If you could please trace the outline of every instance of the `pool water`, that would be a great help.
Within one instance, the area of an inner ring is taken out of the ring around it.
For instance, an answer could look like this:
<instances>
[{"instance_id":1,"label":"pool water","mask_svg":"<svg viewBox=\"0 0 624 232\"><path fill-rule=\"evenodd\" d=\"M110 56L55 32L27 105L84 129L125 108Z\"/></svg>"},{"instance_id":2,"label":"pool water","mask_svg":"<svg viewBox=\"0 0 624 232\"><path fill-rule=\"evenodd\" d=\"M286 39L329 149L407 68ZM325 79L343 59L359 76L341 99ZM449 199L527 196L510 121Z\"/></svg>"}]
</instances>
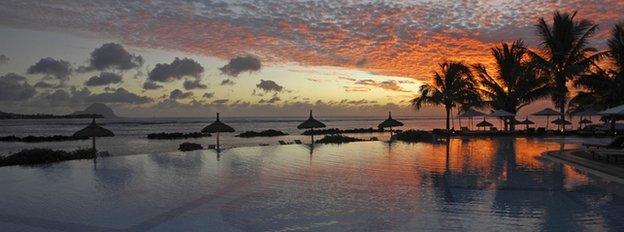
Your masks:
<instances>
[{"instance_id":1,"label":"pool water","mask_svg":"<svg viewBox=\"0 0 624 232\"><path fill-rule=\"evenodd\" d=\"M316 145L313 150L304 145L233 148L217 154L213 151L199 151L186 153L154 154L101 158L95 162L88 160L64 162L45 166L0 168L0 227L3 231L38 230L95 231L381 231L449 230L476 231L534 231L538 230L575 231L624 231L624 188L621 184L590 175L573 167L554 162L542 157L543 151L576 148L577 140L509 138L474 139L452 139L448 144L366 142L337 145Z\"/></svg>"}]
</instances>

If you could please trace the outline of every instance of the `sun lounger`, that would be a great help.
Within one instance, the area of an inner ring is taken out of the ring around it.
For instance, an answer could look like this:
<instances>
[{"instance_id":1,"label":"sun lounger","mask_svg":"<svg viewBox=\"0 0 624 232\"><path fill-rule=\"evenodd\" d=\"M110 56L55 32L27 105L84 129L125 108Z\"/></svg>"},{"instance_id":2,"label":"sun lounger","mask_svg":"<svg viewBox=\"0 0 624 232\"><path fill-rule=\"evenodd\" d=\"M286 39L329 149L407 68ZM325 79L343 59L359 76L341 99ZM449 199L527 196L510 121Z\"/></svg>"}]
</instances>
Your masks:
<instances>
[{"instance_id":1,"label":"sun lounger","mask_svg":"<svg viewBox=\"0 0 624 232\"><path fill-rule=\"evenodd\" d=\"M370 141L377 141L380 140L376 137L372 137L371 136Z\"/></svg>"},{"instance_id":2,"label":"sun lounger","mask_svg":"<svg viewBox=\"0 0 624 232\"><path fill-rule=\"evenodd\" d=\"M208 145L208 149L216 149L216 145Z\"/></svg>"},{"instance_id":3,"label":"sun lounger","mask_svg":"<svg viewBox=\"0 0 624 232\"><path fill-rule=\"evenodd\" d=\"M594 159L598 156L601 157L605 157L607 162L613 161L616 162L618 158L624 156L624 136L620 136L613 139L610 143L606 144L590 144L586 143L582 144L587 152L592 155L592 159Z\"/></svg>"},{"instance_id":4,"label":"sun lounger","mask_svg":"<svg viewBox=\"0 0 624 232\"><path fill-rule=\"evenodd\" d=\"M277 142L281 145L287 145L287 143L285 141L281 140L280 140Z\"/></svg>"},{"instance_id":5,"label":"sun lounger","mask_svg":"<svg viewBox=\"0 0 624 232\"><path fill-rule=\"evenodd\" d=\"M297 144L302 144L302 141L300 140L294 140L294 143Z\"/></svg>"}]
</instances>

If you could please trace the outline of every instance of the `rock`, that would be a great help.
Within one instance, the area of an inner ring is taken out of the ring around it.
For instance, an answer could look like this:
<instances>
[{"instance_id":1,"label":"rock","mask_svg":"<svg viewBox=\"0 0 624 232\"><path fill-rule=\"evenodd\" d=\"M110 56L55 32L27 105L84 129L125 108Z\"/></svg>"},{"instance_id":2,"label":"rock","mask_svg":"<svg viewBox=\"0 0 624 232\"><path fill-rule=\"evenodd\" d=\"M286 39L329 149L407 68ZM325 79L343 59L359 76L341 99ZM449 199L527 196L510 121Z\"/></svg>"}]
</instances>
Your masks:
<instances>
[{"instance_id":1,"label":"rock","mask_svg":"<svg viewBox=\"0 0 624 232\"><path fill-rule=\"evenodd\" d=\"M199 150L203 149L202 145L195 143L185 142L181 144L180 143L178 150L183 151L188 151Z\"/></svg>"}]
</instances>

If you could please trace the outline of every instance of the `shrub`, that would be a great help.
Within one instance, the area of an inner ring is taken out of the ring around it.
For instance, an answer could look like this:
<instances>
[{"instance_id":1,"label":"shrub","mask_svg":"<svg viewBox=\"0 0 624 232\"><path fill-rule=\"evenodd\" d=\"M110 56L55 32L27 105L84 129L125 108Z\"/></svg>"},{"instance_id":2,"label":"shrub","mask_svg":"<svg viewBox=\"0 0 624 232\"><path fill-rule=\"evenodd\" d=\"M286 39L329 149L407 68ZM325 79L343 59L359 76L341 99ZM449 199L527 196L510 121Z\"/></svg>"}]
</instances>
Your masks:
<instances>
[{"instance_id":1,"label":"shrub","mask_svg":"<svg viewBox=\"0 0 624 232\"><path fill-rule=\"evenodd\" d=\"M274 129L270 129L268 130L267 130L259 132L251 131L247 131L243 133L236 135L236 137L248 138L255 137L268 137L281 136L288 135L288 134L281 131L273 130Z\"/></svg>"},{"instance_id":2,"label":"shrub","mask_svg":"<svg viewBox=\"0 0 624 232\"><path fill-rule=\"evenodd\" d=\"M67 160L86 159L90 159L94 158L94 154L92 149L81 149L69 152L61 150L56 150L37 148L32 149L25 149L11 155L4 157L0 157L0 166L23 165L31 165L64 161Z\"/></svg>"},{"instance_id":3,"label":"shrub","mask_svg":"<svg viewBox=\"0 0 624 232\"><path fill-rule=\"evenodd\" d=\"M322 139L315 141L318 143L322 143L326 144L331 143L337 144L344 143L352 142L365 141L362 139L357 138L341 135L326 135Z\"/></svg>"},{"instance_id":4,"label":"shrub","mask_svg":"<svg viewBox=\"0 0 624 232\"><path fill-rule=\"evenodd\" d=\"M22 142L29 143L44 142L65 141L82 140L87 139L89 138L83 137L79 137L60 135L55 135L51 136L27 136L22 138L14 136L10 136L0 137L0 141L9 142Z\"/></svg>"},{"instance_id":5,"label":"shrub","mask_svg":"<svg viewBox=\"0 0 624 232\"><path fill-rule=\"evenodd\" d=\"M195 143L185 142L181 144L180 143L178 150L183 151L188 151L199 150L203 149L202 145Z\"/></svg>"},{"instance_id":6,"label":"shrub","mask_svg":"<svg viewBox=\"0 0 624 232\"><path fill-rule=\"evenodd\" d=\"M382 128L374 129L376 128L362 128L346 129L330 128L328 129L318 129L313 131L314 135L338 134L347 133L371 133L380 132L384 132L386 131ZM302 133L302 135L310 135L312 134L312 130L307 130Z\"/></svg>"},{"instance_id":7,"label":"shrub","mask_svg":"<svg viewBox=\"0 0 624 232\"><path fill-rule=\"evenodd\" d=\"M425 131L419 130L406 130L408 131L399 132L393 135L392 138L396 140L411 142L429 142L433 141L434 137L433 133Z\"/></svg>"}]
</instances>

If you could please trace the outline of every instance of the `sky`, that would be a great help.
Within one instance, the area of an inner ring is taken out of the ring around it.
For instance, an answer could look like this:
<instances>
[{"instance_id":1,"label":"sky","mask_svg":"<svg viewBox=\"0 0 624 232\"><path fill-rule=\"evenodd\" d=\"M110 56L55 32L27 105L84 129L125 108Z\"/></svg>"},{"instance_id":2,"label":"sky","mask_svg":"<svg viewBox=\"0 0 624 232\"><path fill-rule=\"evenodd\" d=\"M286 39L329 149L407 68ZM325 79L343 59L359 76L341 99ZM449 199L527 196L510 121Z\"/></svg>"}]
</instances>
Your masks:
<instances>
[{"instance_id":1,"label":"sky","mask_svg":"<svg viewBox=\"0 0 624 232\"><path fill-rule=\"evenodd\" d=\"M327 116L362 115L385 115L390 109L398 115L434 116L443 115L439 107L429 107L417 112L409 104L421 84L430 80L439 63L449 60L491 65L490 47L522 38L531 48L539 49L534 25L541 16L550 19L554 11L578 11L578 17L598 23L601 29L593 40L597 47L603 47L611 25L623 20L624 1L611 0L601 1L578 0L566 1L482 1L476 0L454 1L305 1L262 0L254 1L165 1L5 0L0 7L0 111L23 113L43 113L66 114L81 109L94 102L102 102L113 108L119 115L133 117L207 116L219 112L231 116L305 116L310 109ZM545 100L526 108L532 110L550 104Z\"/></svg>"}]
</instances>

